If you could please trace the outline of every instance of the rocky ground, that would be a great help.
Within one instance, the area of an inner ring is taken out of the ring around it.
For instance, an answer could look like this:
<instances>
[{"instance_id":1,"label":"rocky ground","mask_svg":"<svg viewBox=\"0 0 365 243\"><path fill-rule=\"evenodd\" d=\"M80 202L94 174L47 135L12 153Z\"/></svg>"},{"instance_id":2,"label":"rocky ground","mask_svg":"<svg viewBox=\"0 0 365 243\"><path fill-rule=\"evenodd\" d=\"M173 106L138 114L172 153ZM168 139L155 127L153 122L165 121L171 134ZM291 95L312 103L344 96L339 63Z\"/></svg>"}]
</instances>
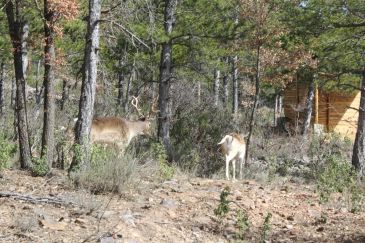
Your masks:
<instances>
[{"instance_id":1,"label":"rocky ground","mask_svg":"<svg viewBox=\"0 0 365 243\"><path fill-rule=\"evenodd\" d=\"M83 191L78 191L68 184L64 173L59 172L48 178L31 177L25 172L15 170L2 172L0 180L0 242L169 242L239 242L239 229L237 222L239 209L246 213L248 226L243 242L260 242L265 232L267 242L365 242L365 213L352 214L343 204L335 202L340 195L335 195L332 202L324 205L320 204L314 186L297 184L286 181L277 182L269 185L251 181L240 181L232 182L179 176L172 180L160 183L144 181L140 182L137 189L129 190L121 195L111 194L93 195ZM228 185L230 189L229 202L229 212L220 220L213 212L218 206L221 192ZM264 221L269 212L273 215L266 225Z\"/></svg>"}]
</instances>

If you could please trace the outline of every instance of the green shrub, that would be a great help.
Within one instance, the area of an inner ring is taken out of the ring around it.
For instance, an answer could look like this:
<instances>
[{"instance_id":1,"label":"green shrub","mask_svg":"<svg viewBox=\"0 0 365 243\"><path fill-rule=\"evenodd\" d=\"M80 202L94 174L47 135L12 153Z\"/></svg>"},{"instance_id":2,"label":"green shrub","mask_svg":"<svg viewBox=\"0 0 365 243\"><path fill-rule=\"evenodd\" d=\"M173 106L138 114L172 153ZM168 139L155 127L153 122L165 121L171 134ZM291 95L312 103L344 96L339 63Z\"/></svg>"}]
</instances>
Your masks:
<instances>
[{"instance_id":1,"label":"green shrub","mask_svg":"<svg viewBox=\"0 0 365 243\"><path fill-rule=\"evenodd\" d=\"M196 172L198 176L210 176L216 173L223 167L222 156L221 152L219 152L217 143L220 141L225 134L233 132L244 132L241 124L242 120L240 118L239 123L234 121L230 111L214 107L208 104L197 106L192 105L192 106L178 113L171 130L171 135L173 147L173 156L178 165L183 171Z\"/></svg>"},{"instance_id":2,"label":"green shrub","mask_svg":"<svg viewBox=\"0 0 365 243\"><path fill-rule=\"evenodd\" d=\"M262 227L261 234L261 238L260 242L264 243L267 240L271 227L270 221L272 217L272 214L269 212L266 216Z\"/></svg>"},{"instance_id":3,"label":"green shrub","mask_svg":"<svg viewBox=\"0 0 365 243\"><path fill-rule=\"evenodd\" d=\"M31 172L33 176L43 176L47 175L50 170L50 169L47 162L45 158L32 158L32 161Z\"/></svg>"},{"instance_id":4,"label":"green shrub","mask_svg":"<svg viewBox=\"0 0 365 243\"><path fill-rule=\"evenodd\" d=\"M10 159L13 157L17 150L17 145L9 141L6 136L0 133L0 169L4 168L8 168L9 166Z\"/></svg>"},{"instance_id":5,"label":"green shrub","mask_svg":"<svg viewBox=\"0 0 365 243\"><path fill-rule=\"evenodd\" d=\"M222 191L220 195L220 198L218 207L214 210L214 214L220 219L220 221L228 214L229 210L229 203L228 199L227 199L230 193L230 189L227 185Z\"/></svg>"},{"instance_id":6,"label":"green shrub","mask_svg":"<svg viewBox=\"0 0 365 243\"><path fill-rule=\"evenodd\" d=\"M347 198L347 203L353 213L359 211L363 202L363 191L362 191L358 181L356 172L350 163L349 163L342 157L338 154L334 154L326 158L325 164L322 169L318 173L318 183L317 187L319 192L321 202L328 202L330 198L331 194L336 192L341 193Z\"/></svg>"},{"instance_id":7,"label":"green shrub","mask_svg":"<svg viewBox=\"0 0 365 243\"><path fill-rule=\"evenodd\" d=\"M250 227L249 221L247 213L246 213L242 210L238 210L237 215L237 219L236 226L238 227L238 231L236 235L237 238L241 240L244 240L245 238L245 236Z\"/></svg>"},{"instance_id":8,"label":"green shrub","mask_svg":"<svg viewBox=\"0 0 365 243\"><path fill-rule=\"evenodd\" d=\"M107 191L110 192L121 192L131 183L137 169L137 159L135 159L132 153L122 153L114 148L105 148L100 145L94 145L92 148L91 162L89 165L79 166L80 167L69 174L71 178L77 186L88 190L94 193L98 193Z\"/></svg>"},{"instance_id":9,"label":"green shrub","mask_svg":"<svg viewBox=\"0 0 365 243\"><path fill-rule=\"evenodd\" d=\"M172 165L169 164L167 160L167 156L166 151L164 147L161 143L155 142L151 144L151 151L155 160L157 160L159 166L159 170L161 178L165 180L169 180L174 176L176 168Z\"/></svg>"}]
</instances>

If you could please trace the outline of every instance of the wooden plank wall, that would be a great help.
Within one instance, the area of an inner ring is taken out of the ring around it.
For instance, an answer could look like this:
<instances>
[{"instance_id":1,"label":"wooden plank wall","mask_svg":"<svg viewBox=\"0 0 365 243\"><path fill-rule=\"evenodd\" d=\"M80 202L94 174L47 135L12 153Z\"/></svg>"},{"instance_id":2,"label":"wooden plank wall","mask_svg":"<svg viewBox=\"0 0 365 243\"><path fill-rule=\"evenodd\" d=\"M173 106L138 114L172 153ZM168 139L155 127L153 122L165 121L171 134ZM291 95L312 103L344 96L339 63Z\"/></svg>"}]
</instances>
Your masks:
<instances>
[{"instance_id":1,"label":"wooden plank wall","mask_svg":"<svg viewBox=\"0 0 365 243\"><path fill-rule=\"evenodd\" d=\"M359 108L360 100L360 91L353 95L345 95L337 92L330 92L330 93L319 90L318 97L319 97L318 106L318 124L323 125L327 132L334 131L350 138L354 140L357 127L358 111L354 110ZM302 124L304 112L297 109L304 105L308 90L308 86L301 84L297 84L294 82L285 89L284 96L284 115L295 125ZM312 123L314 120L315 111L312 112ZM356 109L348 108L352 107Z\"/></svg>"}]
</instances>

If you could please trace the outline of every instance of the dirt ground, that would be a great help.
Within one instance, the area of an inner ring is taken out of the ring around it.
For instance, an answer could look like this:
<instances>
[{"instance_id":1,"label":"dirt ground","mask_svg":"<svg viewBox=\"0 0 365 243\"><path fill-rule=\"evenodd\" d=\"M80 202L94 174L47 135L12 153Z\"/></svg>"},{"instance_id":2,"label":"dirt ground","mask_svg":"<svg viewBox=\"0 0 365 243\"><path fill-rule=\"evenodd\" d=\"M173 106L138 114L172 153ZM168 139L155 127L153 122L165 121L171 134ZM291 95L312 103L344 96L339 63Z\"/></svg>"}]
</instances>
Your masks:
<instances>
[{"instance_id":1,"label":"dirt ground","mask_svg":"<svg viewBox=\"0 0 365 243\"><path fill-rule=\"evenodd\" d=\"M93 195L83 191L76 191L68 184L64 173L58 171L53 177L43 178L31 177L28 173L16 170L10 171L3 171L0 184L0 242L126 242L130 243L147 242L260 242L264 231L268 234L266 242L365 242L365 212L353 214L344 206L336 202L337 194L331 202L325 205L319 204L319 199L314 186L297 184L283 180L283 181L266 185L253 181L238 181L234 182L178 176L172 180L159 183L140 181L137 189L127 191L121 195L111 194ZM213 212L218 206L221 192L225 186L230 186L229 204L229 212L223 220L219 221ZM249 226L243 241L238 239L237 212L239 208L247 213ZM264 221L268 213L272 214L267 231L263 229ZM31 200L42 200L35 203Z\"/></svg>"}]
</instances>

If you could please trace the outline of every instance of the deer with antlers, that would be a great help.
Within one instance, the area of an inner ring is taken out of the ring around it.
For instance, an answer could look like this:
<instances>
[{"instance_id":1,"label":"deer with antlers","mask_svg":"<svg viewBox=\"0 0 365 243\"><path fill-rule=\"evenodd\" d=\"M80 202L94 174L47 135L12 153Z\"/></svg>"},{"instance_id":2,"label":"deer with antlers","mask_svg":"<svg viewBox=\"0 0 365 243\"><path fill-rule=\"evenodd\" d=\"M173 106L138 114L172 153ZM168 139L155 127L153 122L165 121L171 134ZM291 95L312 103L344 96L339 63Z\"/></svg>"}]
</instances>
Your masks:
<instances>
[{"instance_id":1,"label":"deer with antlers","mask_svg":"<svg viewBox=\"0 0 365 243\"><path fill-rule=\"evenodd\" d=\"M140 117L138 121L131 121L123 118L115 117L103 117L95 118L92 122L90 138L92 143L97 143L110 144L117 145L119 149L124 149L130 143L133 138L139 135L151 135L151 121L150 117L151 113L149 114L148 118L142 114L141 110L138 106L138 97L133 97L131 102L133 106L137 111ZM155 100L152 106L152 112L156 113L155 106Z\"/></svg>"},{"instance_id":2,"label":"deer with antlers","mask_svg":"<svg viewBox=\"0 0 365 243\"><path fill-rule=\"evenodd\" d=\"M240 177L242 178L244 160L246 151L246 144L239 134L235 133L232 133L227 135L217 144L222 146L221 147L226 159L226 178L228 181L230 177L229 174L229 166L230 162L232 162L233 172L233 180L236 180L235 174L236 162L238 160L240 164ZM242 136L246 138L247 135Z\"/></svg>"}]
</instances>

